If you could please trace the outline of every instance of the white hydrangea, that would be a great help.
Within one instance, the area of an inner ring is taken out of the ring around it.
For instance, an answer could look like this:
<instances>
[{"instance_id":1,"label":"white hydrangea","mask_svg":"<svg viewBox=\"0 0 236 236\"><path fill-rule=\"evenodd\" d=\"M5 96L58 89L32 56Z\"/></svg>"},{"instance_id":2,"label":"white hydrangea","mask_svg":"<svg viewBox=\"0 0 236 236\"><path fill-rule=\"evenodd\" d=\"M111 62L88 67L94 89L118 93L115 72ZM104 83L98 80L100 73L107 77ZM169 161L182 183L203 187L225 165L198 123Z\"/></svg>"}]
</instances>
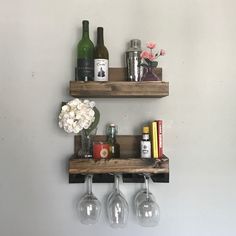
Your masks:
<instances>
[{"instance_id":1,"label":"white hydrangea","mask_svg":"<svg viewBox=\"0 0 236 236\"><path fill-rule=\"evenodd\" d=\"M61 111L59 115L59 127L64 129L67 133L72 133L77 134L83 129L88 129L95 119L95 113L93 109L96 105L95 102L87 100L81 101L81 100L77 98L67 103L66 105L62 106Z\"/></svg>"}]
</instances>

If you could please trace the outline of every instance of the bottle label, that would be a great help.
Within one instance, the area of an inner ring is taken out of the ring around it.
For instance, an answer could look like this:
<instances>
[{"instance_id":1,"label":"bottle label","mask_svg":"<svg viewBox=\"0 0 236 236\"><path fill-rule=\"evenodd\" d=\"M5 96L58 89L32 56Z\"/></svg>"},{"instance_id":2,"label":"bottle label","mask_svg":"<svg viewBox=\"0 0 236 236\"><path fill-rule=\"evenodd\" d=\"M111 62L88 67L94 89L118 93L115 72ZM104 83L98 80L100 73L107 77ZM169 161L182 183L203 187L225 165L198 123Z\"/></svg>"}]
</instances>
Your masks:
<instances>
[{"instance_id":1,"label":"bottle label","mask_svg":"<svg viewBox=\"0 0 236 236\"><path fill-rule=\"evenodd\" d=\"M141 143L141 158L151 158L151 145L150 141L146 141L142 140Z\"/></svg>"},{"instance_id":2,"label":"bottle label","mask_svg":"<svg viewBox=\"0 0 236 236\"><path fill-rule=\"evenodd\" d=\"M94 80L97 81L108 81L108 60L106 59L95 59L94 62Z\"/></svg>"},{"instance_id":3,"label":"bottle label","mask_svg":"<svg viewBox=\"0 0 236 236\"><path fill-rule=\"evenodd\" d=\"M93 80L94 72L94 64L93 59L77 59L77 80L84 81L91 81Z\"/></svg>"}]
</instances>

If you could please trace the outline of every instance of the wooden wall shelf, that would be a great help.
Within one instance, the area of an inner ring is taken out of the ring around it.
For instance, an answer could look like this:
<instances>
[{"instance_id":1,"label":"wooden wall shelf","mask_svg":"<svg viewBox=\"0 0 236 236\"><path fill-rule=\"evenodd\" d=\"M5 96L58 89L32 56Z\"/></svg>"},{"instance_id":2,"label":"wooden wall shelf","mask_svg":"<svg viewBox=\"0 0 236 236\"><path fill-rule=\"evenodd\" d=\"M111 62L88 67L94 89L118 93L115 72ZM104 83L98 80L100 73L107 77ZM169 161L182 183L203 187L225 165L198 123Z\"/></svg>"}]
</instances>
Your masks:
<instances>
[{"instance_id":1,"label":"wooden wall shelf","mask_svg":"<svg viewBox=\"0 0 236 236\"><path fill-rule=\"evenodd\" d=\"M152 158L150 159L132 158L126 159L122 158L118 159L103 159L96 161L92 159L82 159L74 158L70 160L69 165L69 173L72 174L106 174L113 173L111 174L123 173L138 174L147 173L151 174L168 173L169 171L169 164L168 166L169 160L164 155L162 159L156 159Z\"/></svg>"},{"instance_id":2,"label":"wooden wall shelf","mask_svg":"<svg viewBox=\"0 0 236 236\"><path fill-rule=\"evenodd\" d=\"M80 147L80 136L75 136L75 153L69 161L69 183L83 183L85 179L85 175L90 174L94 174L94 179L92 180L96 183L108 183L114 181L114 174L121 173L123 178L123 182L143 182L144 180L142 174L146 173L150 174L153 181L156 182L169 182L169 160L165 155L160 159L143 159L139 158L139 143L141 136L139 135L118 135L117 140L120 145L121 154L121 158L117 159L102 159L98 161L91 159L82 159L78 158L77 154ZM95 141L104 141L107 137L100 135L95 137Z\"/></svg>"},{"instance_id":3,"label":"wooden wall shelf","mask_svg":"<svg viewBox=\"0 0 236 236\"><path fill-rule=\"evenodd\" d=\"M138 158L122 159L111 159L107 160L103 159L96 161L92 159L84 159L72 158L69 162L69 168L70 180L77 177L81 183L84 181L84 176L88 174L93 174L99 179L98 176L103 176L103 180L98 180L100 182L112 182L113 176L115 174L123 174L123 182L143 182L142 174L147 173L145 174L150 174L154 182L169 182L169 159L165 156L163 156L162 159L144 159ZM160 181L159 176L161 177L163 181Z\"/></svg>"},{"instance_id":4,"label":"wooden wall shelf","mask_svg":"<svg viewBox=\"0 0 236 236\"><path fill-rule=\"evenodd\" d=\"M70 95L74 97L86 98L103 98L107 97L114 98L139 98L137 97L143 98L154 97L159 98L164 97L169 95L169 83L161 81L149 82L131 82L126 80L127 77L125 73L125 68L109 68L109 81L105 82L98 82L92 81L88 82L78 81L70 81ZM162 68L156 68L156 74L162 79Z\"/></svg>"}]
</instances>

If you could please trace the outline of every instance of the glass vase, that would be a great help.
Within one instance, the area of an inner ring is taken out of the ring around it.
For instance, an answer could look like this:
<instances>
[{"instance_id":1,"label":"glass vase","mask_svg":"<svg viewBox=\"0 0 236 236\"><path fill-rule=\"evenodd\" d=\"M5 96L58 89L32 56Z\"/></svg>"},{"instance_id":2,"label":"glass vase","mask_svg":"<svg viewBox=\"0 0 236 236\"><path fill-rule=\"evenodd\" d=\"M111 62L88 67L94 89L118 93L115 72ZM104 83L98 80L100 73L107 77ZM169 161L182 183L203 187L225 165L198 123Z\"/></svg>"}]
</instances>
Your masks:
<instances>
[{"instance_id":1,"label":"glass vase","mask_svg":"<svg viewBox=\"0 0 236 236\"><path fill-rule=\"evenodd\" d=\"M95 128L89 133L86 132L86 130L82 130L80 133L80 147L78 153L79 158L92 158L93 156L93 146L94 136L95 136L97 132L97 128Z\"/></svg>"},{"instance_id":2,"label":"glass vase","mask_svg":"<svg viewBox=\"0 0 236 236\"><path fill-rule=\"evenodd\" d=\"M144 71L143 75L141 79L141 81L160 81L160 78L156 75L154 70L156 69L153 67L148 67L144 69Z\"/></svg>"}]
</instances>

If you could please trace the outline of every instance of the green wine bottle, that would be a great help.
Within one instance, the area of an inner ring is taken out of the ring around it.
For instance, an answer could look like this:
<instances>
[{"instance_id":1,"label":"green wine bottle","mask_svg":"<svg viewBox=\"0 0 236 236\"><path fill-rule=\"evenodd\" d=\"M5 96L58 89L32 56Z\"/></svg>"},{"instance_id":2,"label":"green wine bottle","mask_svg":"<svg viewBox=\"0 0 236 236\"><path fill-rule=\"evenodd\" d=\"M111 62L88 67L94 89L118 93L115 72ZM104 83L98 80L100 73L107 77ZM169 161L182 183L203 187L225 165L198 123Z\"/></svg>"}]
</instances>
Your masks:
<instances>
[{"instance_id":1,"label":"green wine bottle","mask_svg":"<svg viewBox=\"0 0 236 236\"><path fill-rule=\"evenodd\" d=\"M117 144L116 137L118 131L118 127L114 124L110 124L107 128L107 141L109 145L110 158L119 158L120 156L120 146L118 142Z\"/></svg>"},{"instance_id":2,"label":"green wine bottle","mask_svg":"<svg viewBox=\"0 0 236 236\"><path fill-rule=\"evenodd\" d=\"M89 21L85 20L83 22L82 20L83 30L83 34L81 39L78 44L77 49L77 73L76 80L85 81L92 81L94 76L94 45L90 39L89 36Z\"/></svg>"},{"instance_id":3,"label":"green wine bottle","mask_svg":"<svg viewBox=\"0 0 236 236\"><path fill-rule=\"evenodd\" d=\"M108 76L109 58L109 54L107 49L104 44L103 32L103 28L102 27L98 27L97 30L97 44L94 50L94 80L97 81L108 81Z\"/></svg>"}]
</instances>

